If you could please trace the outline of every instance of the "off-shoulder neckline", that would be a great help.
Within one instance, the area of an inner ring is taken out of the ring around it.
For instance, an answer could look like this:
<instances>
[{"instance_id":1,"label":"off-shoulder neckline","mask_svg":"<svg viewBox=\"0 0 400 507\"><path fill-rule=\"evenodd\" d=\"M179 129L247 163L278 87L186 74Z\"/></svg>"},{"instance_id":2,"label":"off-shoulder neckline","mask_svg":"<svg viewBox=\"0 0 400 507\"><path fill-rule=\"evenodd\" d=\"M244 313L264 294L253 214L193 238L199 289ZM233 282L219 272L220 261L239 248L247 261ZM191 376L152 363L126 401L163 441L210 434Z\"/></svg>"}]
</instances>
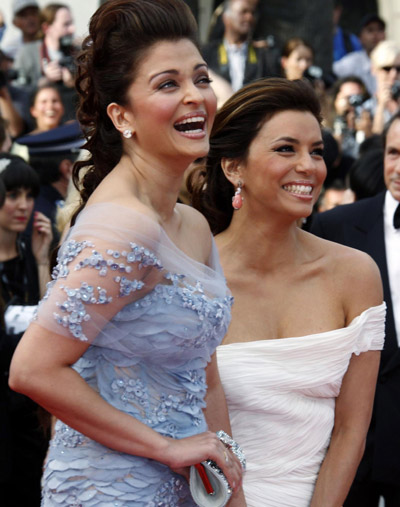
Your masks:
<instances>
[{"instance_id":1,"label":"off-shoulder neckline","mask_svg":"<svg viewBox=\"0 0 400 507\"><path fill-rule=\"evenodd\" d=\"M195 264L199 266L202 272L204 273L204 268L206 268L212 272L208 275L211 277L215 276L215 274L218 274L217 270L213 268L207 264L201 262L195 259L179 248L169 236L164 227L156 220L150 216L136 209L120 204L113 202L97 202L84 207L81 213L88 211L92 208L104 206L113 206L119 208L121 208L146 219L158 227L161 232L171 246L181 255L190 262ZM210 261L213 255L213 251L216 251L216 243L210 231L212 245L209 257ZM74 228L72 226L71 230Z\"/></svg>"},{"instance_id":2,"label":"off-shoulder neckline","mask_svg":"<svg viewBox=\"0 0 400 507\"><path fill-rule=\"evenodd\" d=\"M358 324L364 320L362 319L370 313L378 312L386 308L386 303L384 302L379 305L370 307L363 311L350 322L347 326L327 331L296 337L289 337L266 339L254 340L230 343L220 345L218 348L241 346L255 346L266 343L285 343L297 340L299 343L307 338L316 339L319 337L328 337L353 328Z\"/></svg>"}]
</instances>

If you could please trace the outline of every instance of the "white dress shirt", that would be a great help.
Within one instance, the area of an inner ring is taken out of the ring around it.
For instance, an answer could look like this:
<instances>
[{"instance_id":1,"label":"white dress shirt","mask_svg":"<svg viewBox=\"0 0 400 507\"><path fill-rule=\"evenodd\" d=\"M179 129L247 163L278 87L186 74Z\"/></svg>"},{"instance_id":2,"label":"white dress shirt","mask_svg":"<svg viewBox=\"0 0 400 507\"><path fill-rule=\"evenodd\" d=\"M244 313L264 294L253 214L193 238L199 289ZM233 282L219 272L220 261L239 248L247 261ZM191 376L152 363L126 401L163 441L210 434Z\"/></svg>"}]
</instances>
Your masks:
<instances>
[{"instance_id":1,"label":"white dress shirt","mask_svg":"<svg viewBox=\"0 0 400 507\"><path fill-rule=\"evenodd\" d=\"M395 229L393 225L393 217L397 207L399 205L399 201L395 200L390 192L388 190L386 193L384 208L384 233L388 273L391 295L396 333L399 346L400 346L400 229Z\"/></svg>"},{"instance_id":2,"label":"white dress shirt","mask_svg":"<svg viewBox=\"0 0 400 507\"><path fill-rule=\"evenodd\" d=\"M231 85L234 92L240 89L243 85L245 70L248 48L248 43L246 42L239 46L234 44L230 44L224 41L224 43L227 53L229 65L229 69Z\"/></svg>"}]
</instances>

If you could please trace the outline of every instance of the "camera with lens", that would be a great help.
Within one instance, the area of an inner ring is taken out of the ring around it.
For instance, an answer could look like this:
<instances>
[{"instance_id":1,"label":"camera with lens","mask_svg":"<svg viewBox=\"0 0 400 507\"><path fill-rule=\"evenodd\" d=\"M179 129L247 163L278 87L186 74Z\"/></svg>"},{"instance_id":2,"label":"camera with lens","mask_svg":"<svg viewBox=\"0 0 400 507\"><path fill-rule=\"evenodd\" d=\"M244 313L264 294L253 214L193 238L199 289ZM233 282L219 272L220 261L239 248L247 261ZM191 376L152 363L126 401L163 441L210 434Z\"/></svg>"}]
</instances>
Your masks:
<instances>
[{"instance_id":1,"label":"camera with lens","mask_svg":"<svg viewBox=\"0 0 400 507\"><path fill-rule=\"evenodd\" d=\"M400 99L400 81L396 80L392 86L391 89L391 94L393 99L397 101L398 100Z\"/></svg>"},{"instance_id":2,"label":"camera with lens","mask_svg":"<svg viewBox=\"0 0 400 507\"><path fill-rule=\"evenodd\" d=\"M304 72L303 77L307 79L312 83L323 78L323 71L320 67L312 65L311 64Z\"/></svg>"},{"instance_id":3,"label":"camera with lens","mask_svg":"<svg viewBox=\"0 0 400 507\"><path fill-rule=\"evenodd\" d=\"M71 35L67 35L59 38L59 48L62 55L61 59L59 61L59 65L68 69L72 73L74 73L76 68L75 55L76 49L73 43L73 39Z\"/></svg>"},{"instance_id":4,"label":"camera with lens","mask_svg":"<svg viewBox=\"0 0 400 507\"><path fill-rule=\"evenodd\" d=\"M12 81L16 80L18 77L18 71L15 69L9 69L7 70L0 70L0 88L4 87Z\"/></svg>"},{"instance_id":5,"label":"camera with lens","mask_svg":"<svg viewBox=\"0 0 400 507\"><path fill-rule=\"evenodd\" d=\"M365 100L363 95L359 94L353 94L348 97L348 101L349 105L355 108L359 107L363 104Z\"/></svg>"}]
</instances>

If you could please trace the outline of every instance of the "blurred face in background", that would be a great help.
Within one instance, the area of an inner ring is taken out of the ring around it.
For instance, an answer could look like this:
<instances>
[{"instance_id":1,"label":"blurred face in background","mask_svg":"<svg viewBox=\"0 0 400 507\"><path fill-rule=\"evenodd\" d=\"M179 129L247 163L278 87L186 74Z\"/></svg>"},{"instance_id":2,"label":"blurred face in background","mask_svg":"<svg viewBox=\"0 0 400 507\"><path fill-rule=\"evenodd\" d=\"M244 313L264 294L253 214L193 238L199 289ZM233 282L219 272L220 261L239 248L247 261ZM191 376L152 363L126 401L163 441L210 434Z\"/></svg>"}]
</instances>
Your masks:
<instances>
[{"instance_id":1,"label":"blurred face in background","mask_svg":"<svg viewBox=\"0 0 400 507\"><path fill-rule=\"evenodd\" d=\"M257 2L253 0L232 0L229 7L225 12L223 16L225 27L228 33L238 39L242 40L246 40L251 32L254 26L256 18L255 14Z\"/></svg>"},{"instance_id":2,"label":"blurred face in background","mask_svg":"<svg viewBox=\"0 0 400 507\"><path fill-rule=\"evenodd\" d=\"M321 212L329 210L334 208L342 204L345 193L345 190L341 190L333 188L329 188L325 190L325 191L321 199L320 203L318 207L318 211Z\"/></svg>"},{"instance_id":3,"label":"blurred face in background","mask_svg":"<svg viewBox=\"0 0 400 507\"><path fill-rule=\"evenodd\" d=\"M37 94L30 111L32 116L36 121L38 131L46 131L59 126L64 112L64 107L58 91L50 87L41 89Z\"/></svg>"},{"instance_id":4,"label":"blurred face in background","mask_svg":"<svg viewBox=\"0 0 400 507\"><path fill-rule=\"evenodd\" d=\"M346 114L352 108L349 104L349 97L356 95L363 95L363 90L359 83L353 82L344 82L341 86L337 94L334 102L335 112L338 116L342 116Z\"/></svg>"},{"instance_id":5,"label":"blurred face in background","mask_svg":"<svg viewBox=\"0 0 400 507\"><path fill-rule=\"evenodd\" d=\"M281 59L281 64L285 74L285 77L290 80L301 79L306 69L310 67L313 63L313 54L312 50L308 47L303 45L299 45L291 52L289 56L283 56Z\"/></svg>"},{"instance_id":6,"label":"blurred face in background","mask_svg":"<svg viewBox=\"0 0 400 507\"><path fill-rule=\"evenodd\" d=\"M368 54L376 47L378 43L385 39L386 37L385 31L382 25L378 22L374 21L365 26L361 31L359 36L361 44Z\"/></svg>"},{"instance_id":7,"label":"blurred face in background","mask_svg":"<svg viewBox=\"0 0 400 507\"><path fill-rule=\"evenodd\" d=\"M54 20L50 25L44 24L43 29L46 35L46 36L50 37L55 40L58 40L63 37L67 36L71 36L74 34L75 28L72 16L70 10L66 8L61 8L57 10L55 15Z\"/></svg>"},{"instance_id":8,"label":"blurred face in background","mask_svg":"<svg viewBox=\"0 0 400 507\"><path fill-rule=\"evenodd\" d=\"M377 87L377 91L392 87L395 81L400 79L400 53L397 56L388 60L381 62L381 65L374 67L373 72L376 78Z\"/></svg>"},{"instance_id":9,"label":"blurred face in background","mask_svg":"<svg viewBox=\"0 0 400 507\"><path fill-rule=\"evenodd\" d=\"M31 40L36 36L40 29L40 19L39 10L37 7L31 6L23 9L16 14L13 20L14 25L21 30L24 36L30 40Z\"/></svg>"}]
</instances>

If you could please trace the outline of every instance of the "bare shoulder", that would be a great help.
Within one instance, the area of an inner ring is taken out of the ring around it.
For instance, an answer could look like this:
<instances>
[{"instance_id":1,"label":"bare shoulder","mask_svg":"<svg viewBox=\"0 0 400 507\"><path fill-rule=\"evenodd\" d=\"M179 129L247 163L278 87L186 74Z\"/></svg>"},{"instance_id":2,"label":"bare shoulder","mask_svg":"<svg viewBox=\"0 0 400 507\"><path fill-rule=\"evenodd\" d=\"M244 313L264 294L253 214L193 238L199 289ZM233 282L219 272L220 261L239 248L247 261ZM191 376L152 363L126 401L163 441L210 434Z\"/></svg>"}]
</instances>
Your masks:
<instances>
[{"instance_id":1,"label":"bare shoulder","mask_svg":"<svg viewBox=\"0 0 400 507\"><path fill-rule=\"evenodd\" d=\"M211 251L212 243L212 234L208 223L205 217L198 211L192 207L184 204L179 203L175 206L182 218L181 230L191 244L193 248L199 252L201 251L201 259L208 260Z\"/></svg>"},{"instance_id":2,"label":"bare shoulder","mask_svg":"<svg viewBox=\"0 0 400 507\"><path fill-rule=\"evenodd\" d=\"M191 229L194 235L200 235L202 240L207 240L210 246L211 244L211 233L209 225L206 219L199 211L188 205L177 203L176 208L179 212L182 218L182 225L186 228Z\"/></svg>"},{"instance_id":3,"label":"bare shoulder","mask_svg":"<svg viewBox=\"0 0 400 507\"><path fill-rule=\"evenodd\" d=\"M369 307L380 305L383 300L383 294L382 283L379 269L376 263L371 256L362 251L313 236L312 240L315 244L315 247L321 256L339 292L347 318L345 320L350 321Z\"/></svg>"}]
</instances>

